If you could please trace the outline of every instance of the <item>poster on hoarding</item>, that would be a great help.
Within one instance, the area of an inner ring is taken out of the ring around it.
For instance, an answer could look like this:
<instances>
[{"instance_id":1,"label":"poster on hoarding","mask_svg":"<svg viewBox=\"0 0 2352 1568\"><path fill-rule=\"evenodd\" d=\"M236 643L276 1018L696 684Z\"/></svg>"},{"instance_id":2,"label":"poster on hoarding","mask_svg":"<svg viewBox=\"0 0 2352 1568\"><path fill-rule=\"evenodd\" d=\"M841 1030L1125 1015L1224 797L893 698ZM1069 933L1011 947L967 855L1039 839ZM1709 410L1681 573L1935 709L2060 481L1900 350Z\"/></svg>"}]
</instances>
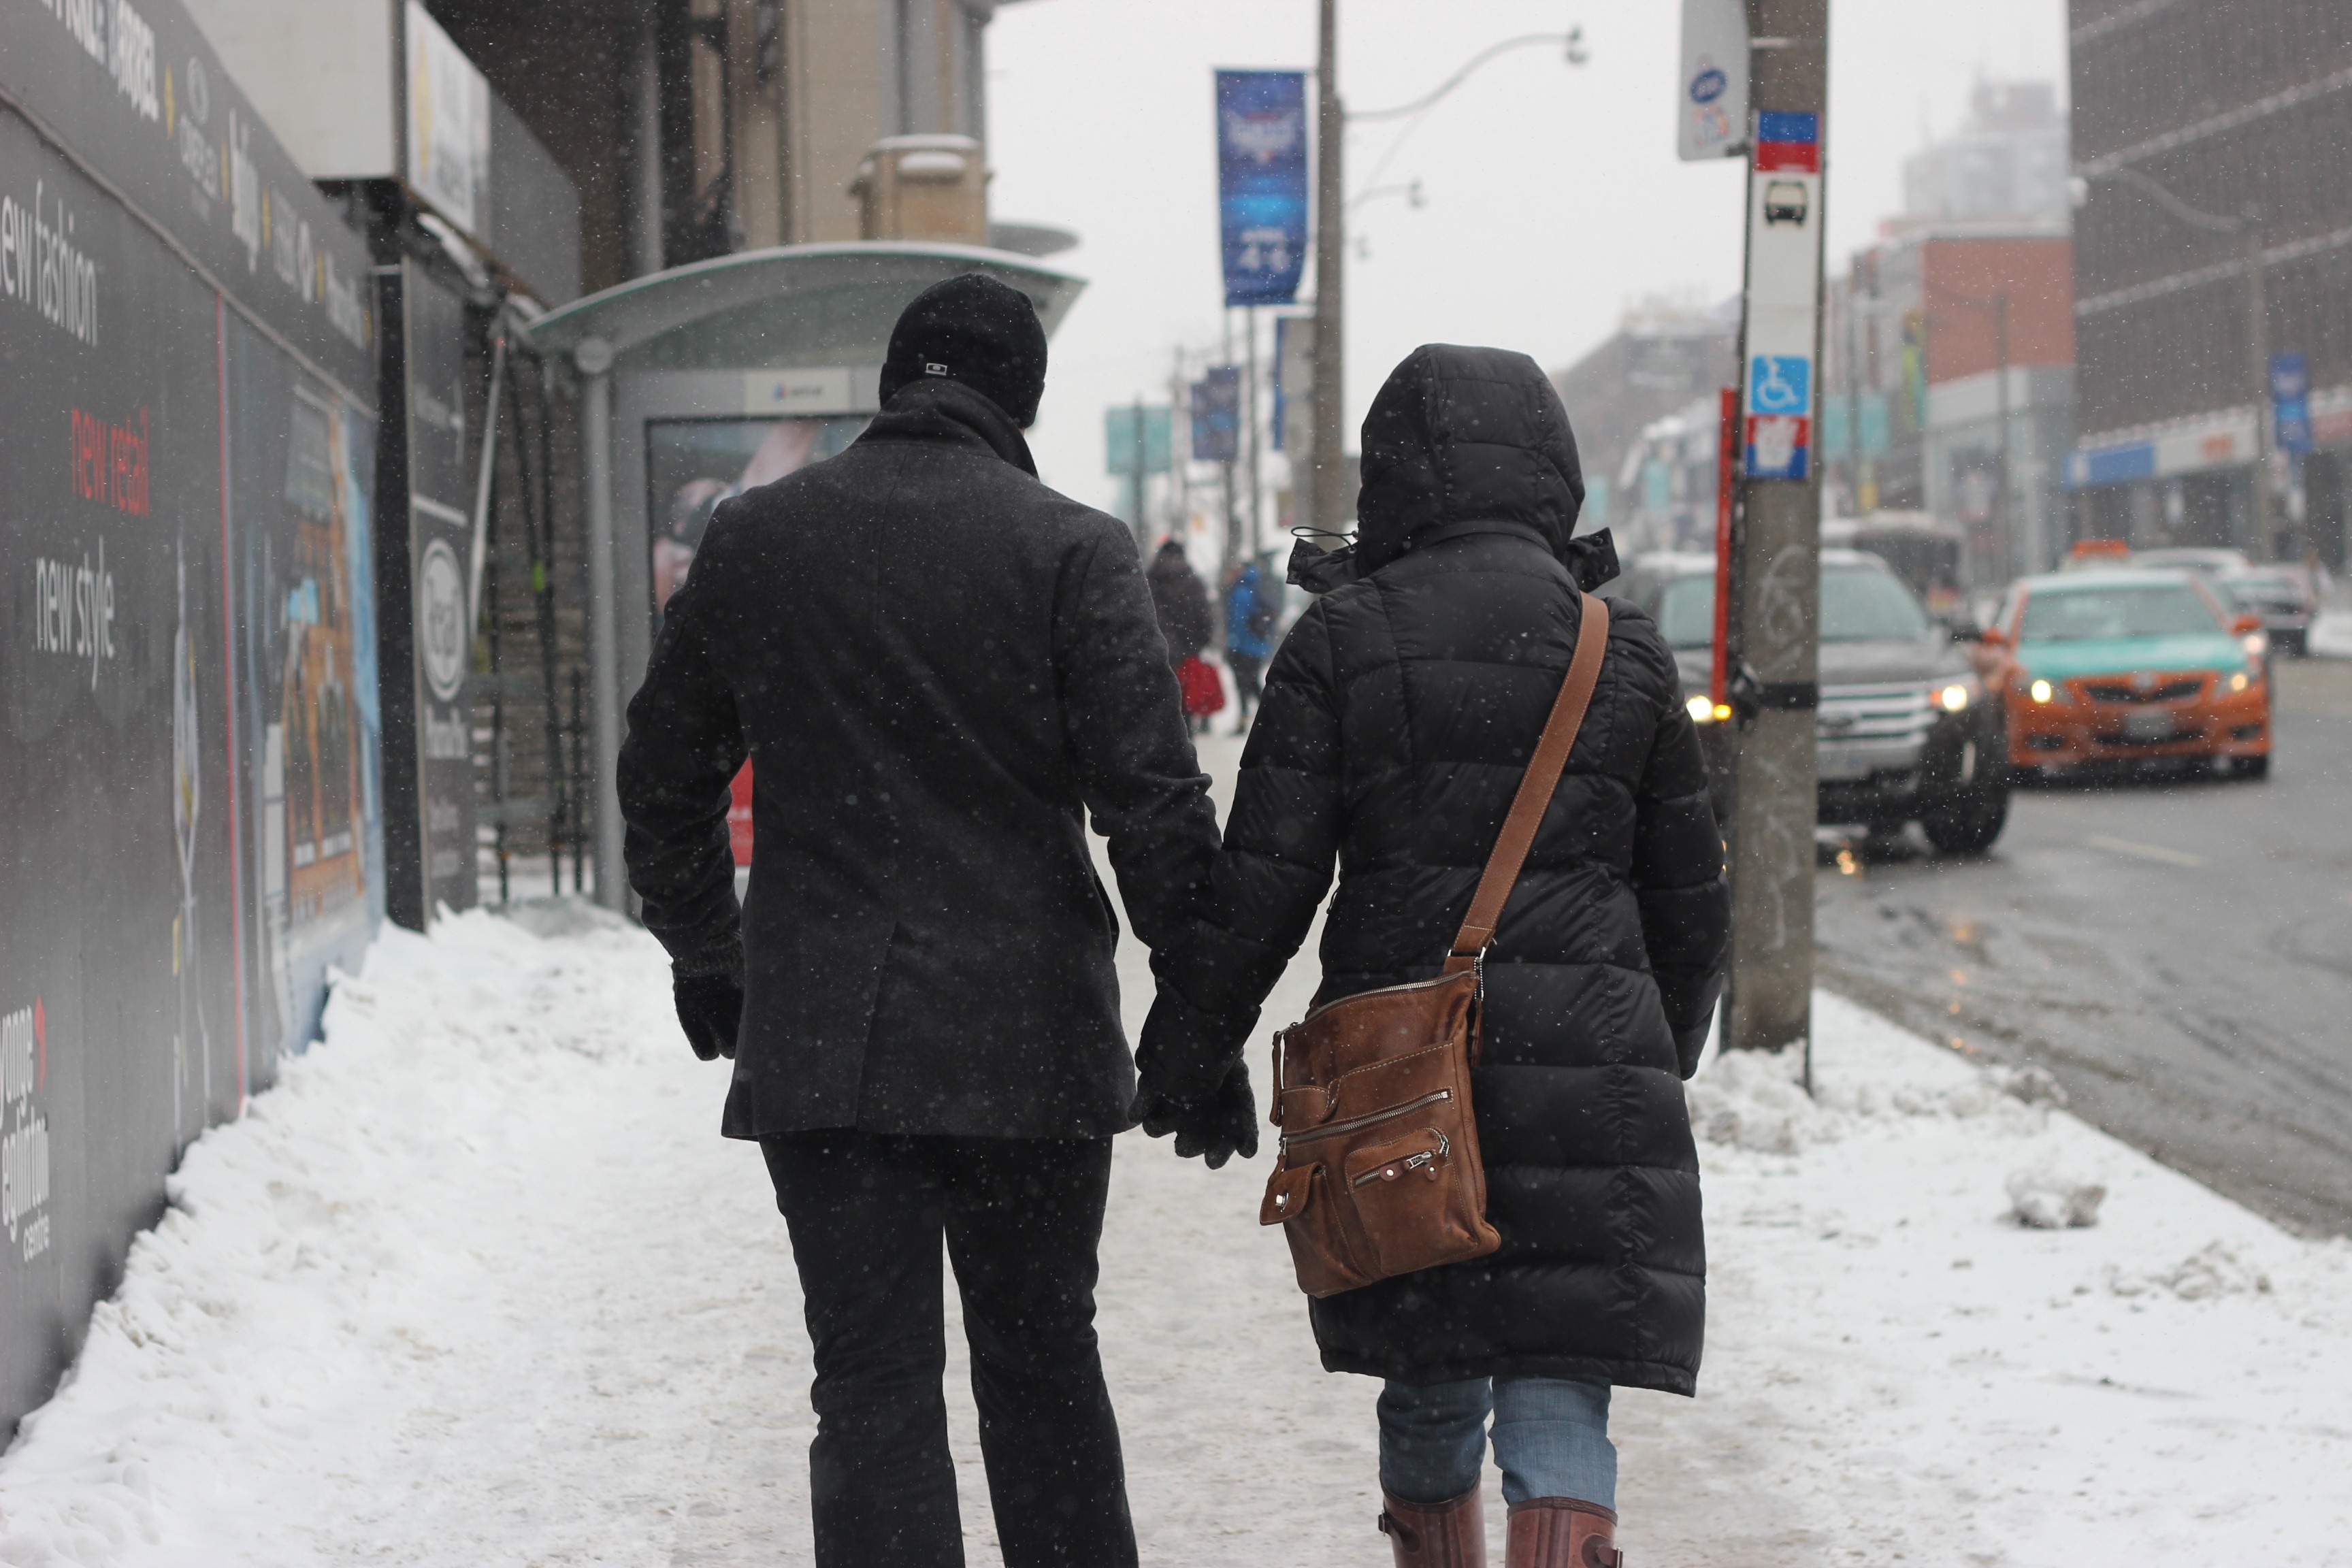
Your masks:
<instances>
[{"instance_id":1,"label":"poster on hoarding","mask_svg":"<svg viewBox=\"0 0 2352 1568\"><path fill-rule=\"evenodd\" d=\"M375 895L368 505L373 480L374 331L365 250L270 137L176 0L16 6L0 49L0 1431L47 1396L186 1145L273 1078L279 1055L313 1038L330 963L354 968L372 931Z\"/></svg>"},{"instance_id":2,"label":"poster on hoarding","mask_svg":"<svg viewBox=\"0 0 2352 1568\"><path fill-rule=\"evenodd\" d=\"M408 644L415 709L418 826L425 920L441 906L463 910L478 901L470 677L473 631L468 607L467 568L473 544L465 393L466 308L461 297L413 258L403 265L403 348L406 412Z\"/></svg>"},{"instance_id":3,"label":"poster on hoarding","mask_svg":"<svg viewBox=\"0 0 2352 1568\"><path fill-rule=\"evenodd\" d=\"M1294 302L1309 242L1307 131L1304 72L1224 69L1216 73L1215 87L1222 249L1227 306L1282 305Z\"/></svg>"}]
</instances>

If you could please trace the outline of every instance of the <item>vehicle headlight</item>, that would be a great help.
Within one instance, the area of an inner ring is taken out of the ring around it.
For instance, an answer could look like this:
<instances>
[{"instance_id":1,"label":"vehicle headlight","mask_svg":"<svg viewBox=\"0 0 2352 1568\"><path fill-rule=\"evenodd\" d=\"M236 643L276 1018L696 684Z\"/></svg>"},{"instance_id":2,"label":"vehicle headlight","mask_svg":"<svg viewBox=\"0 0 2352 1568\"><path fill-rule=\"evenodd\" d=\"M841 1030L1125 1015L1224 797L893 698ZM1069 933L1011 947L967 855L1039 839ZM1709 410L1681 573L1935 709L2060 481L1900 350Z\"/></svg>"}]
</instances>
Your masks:
<instances>
[{"instance_id":1,"label":"vehicle headlight","mask_svg":"<svg viewBox=\"0 0 2352 1568\"><path fill-rule=\"evenodd\" d=\"M2267 631L2258 631L2245 634L2242 639L2242 645L2250 660L2258 660L2266 657L2270 647L2270 639Z\"/></svg>"},{"instance_id":2,"label":"vehicle headlight","mask_svg":"<svg viewBox=\"0 0 2352 1568\"><path fill-rule=\"evenodd\" d=\"M2242 671L2231 674L2228 681L2229 689L2233 692L2242 692L2247 689L2251 682L2247 672Z\"/></svg>"},{"instance_id":3,"label":"vehicle headlight","mask_svg":"<svg viewBox=\"0 0 2352 1568\"><path fill-rule=\"evenodd\" d=\"M2062 702L2066 700L2064 689L2045 679L2033 679L2026 688L2027 694L2036 704L2048 704L2055 701Z\"/></svg>"},{"instance_id":4,"label":"vehicle headlight","mask_svg":"<svg viewBox=\"0 0 2352 1568\"><path fill-rule=\"evenodd\" d=\"M1972 676L1945 683L1931 689L1931 699L1937 707L1948 713L1961 713L1982 696L1981 683Z\"/></svg>"},{"instance_id":5,"label":"vehicle headlight","mask_svg":"<svg viewBox=\"0 0 2352 1568\"><path fill-rule=\"evenodd\" d=\"M1716 704L1708 696L1703 694L1691 696L1686 702L1686 710L1695 723L1702 725L1727 721L1733 717L1733 710L1728 704Z\"/></svg>"}]
</instances>

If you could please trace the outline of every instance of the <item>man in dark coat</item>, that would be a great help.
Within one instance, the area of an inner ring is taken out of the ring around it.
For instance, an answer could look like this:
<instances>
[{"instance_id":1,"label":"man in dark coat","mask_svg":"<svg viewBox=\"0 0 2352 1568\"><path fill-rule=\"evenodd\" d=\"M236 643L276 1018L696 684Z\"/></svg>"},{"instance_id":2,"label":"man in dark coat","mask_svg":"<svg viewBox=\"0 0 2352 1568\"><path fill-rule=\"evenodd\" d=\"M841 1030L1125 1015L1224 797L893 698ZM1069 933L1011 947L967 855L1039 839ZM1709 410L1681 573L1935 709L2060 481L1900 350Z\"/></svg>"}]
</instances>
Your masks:
<instances>
[{"instance_id":1,"label":"man in dark coat","mask_svg":"<svg viewBox=\"0 0 2352 1568\"><path fill-rule=\"evenodd\" d=\"M1403 1535L1472 1529L1484 1415L1497 1405L1495 1441L1519 1537L1521 1504L1609 1506L1615 1460L1604 1432L1610 1384L1693 1393L1703 1332L1703 1254L1697 1166L1680 1081L1694 1070L1717 996L1729 910L1703 761L1669 649L1646 615L1613 600L1606 656L1588 715L1486 958L1483 1052L1473 1089L1499 1252L1314 1300L1310 1315L1326 1368L1382 1376L1383 1476L1404 1563ZM1315 602L1276 655L1197 929L1161 959L1159 993L1139 1054L1147 1128L1206 1098L1235 1063L1263 1000L1304 937L1338 862L1342 868L1323 931L1318 1002L1437 975L1561 683L1583 618L1580 594L1616 570L1607 543L1570 538L1583 489L1564 409L1532 360L1496 350L1423 347L1395 371L1365 422L1356 580ZM1545 1492L1505 1449L1546 1421L1583 1458Z\"/></svg>"},{"instance_id":2,"label":"man in dark coat","mask_svg":"<svg viewBox=\"0 0 2352 1568\"><path fill-rule=\"evenodd\" d=\"M1085 840L1091 812L1139 939L1158 947L1177 929L1216 848L1216 826L1131 538L1121 523L1042 487L1023 437L1043 391L1046 341L1025 296L970 274L927 290L898 321L881 378L882 413L847 452L729 501L713 517L688 580L670 601L620 758L628 868L649 927L673 956L680 1021L698 1054L736 1058L721 1131L761 1142L792 1237L815 1359L812 1497L817 1562L830 1565L961 1563L961 1537L943 1411L942 1237L965 1304L982 1447L1005 1563L1015 1565L1134 1563L1118 1440L1096 1350L1092 1295L1114 1134L1127 1128L1133 1079L1112 967L1116 920ZM731 777L754 760L754 858L740 928L726 820ZM1230 1095L1183 1130L1218 1163L1255 1136Z\"/></svg>"},{"instance_id":3,"label":"man in dark coat","mask_svg":"<svg viewBox=\"0 0 2352 1568\"><path fill-rule=\"evenodd\" d=\"M1200 654L1209 646L1213 634L1212 613L1205 585L1192 567L1181 545L1173 537L1163 542L1147 573L1153 605L1173 664Z\"/></svg>"}]
</instances>

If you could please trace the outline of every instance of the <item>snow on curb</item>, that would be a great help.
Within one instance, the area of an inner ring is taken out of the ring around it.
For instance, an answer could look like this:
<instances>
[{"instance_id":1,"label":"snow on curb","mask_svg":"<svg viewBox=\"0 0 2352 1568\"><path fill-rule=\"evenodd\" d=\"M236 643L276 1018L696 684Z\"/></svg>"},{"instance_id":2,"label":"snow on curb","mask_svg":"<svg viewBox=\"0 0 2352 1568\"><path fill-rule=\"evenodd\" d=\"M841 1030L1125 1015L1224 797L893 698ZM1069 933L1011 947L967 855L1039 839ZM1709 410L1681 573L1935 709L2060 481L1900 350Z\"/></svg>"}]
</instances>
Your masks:
<instances>
[{"instance_id":1,"label":"snow on curb","mask_svg":"<svg viewBox=\"0 0 2352 1568\"><path fill-rule=\"evenodd\" d=\"M2337 658L2352 658L2352 610L2326 610L2315 618L2308 632L2308 650L2315 655Z\"/></svg>"}]
</instances>

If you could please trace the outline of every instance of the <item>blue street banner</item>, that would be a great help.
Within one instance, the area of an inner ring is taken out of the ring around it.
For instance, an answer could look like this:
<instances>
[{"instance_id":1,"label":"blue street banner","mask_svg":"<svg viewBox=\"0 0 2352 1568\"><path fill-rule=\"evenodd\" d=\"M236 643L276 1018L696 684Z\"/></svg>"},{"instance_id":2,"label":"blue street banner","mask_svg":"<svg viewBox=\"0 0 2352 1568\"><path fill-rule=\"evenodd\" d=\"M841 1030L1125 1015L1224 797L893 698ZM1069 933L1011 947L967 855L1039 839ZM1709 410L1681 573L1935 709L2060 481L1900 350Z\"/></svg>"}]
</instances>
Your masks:
<instances>
[{"instance_id":1,"label":"blue street banner","mask_svg":"<svg viewBox=\"0 0 2352 1568\"><path fill-rule=\"evenodd\" d=\"M1222 247L1226 306L1285 305L1294 303L1308 243L1307 117L1304 71L1217 71L1216 107Z\"/></svg>"},{"instance_id":2,"label":"blue street banner","mask_svg":"<svg viewBox=\"0 0 2352 1568\"><path fill-rule=\"evenodd\" d=\"M1241 374L1239 366L1210 367L1203 379L1191 386L1192 423L1191 458L1202 461L1232 462L1238 458L1241 405Z\"/></svg>"},{"instance_id":3,"label":"blue street banner","mask_svg":"<svg viewBox=\"0 0 2352 1568\"><path fill-rule=\"evenodd\" d=\"M2309 406L2309 375L2307 357L2297 352L2273 355L2269 362L2269 378L2273 405L2274 440L2279 450L2301 454L2311 450L2314 445Z\"/></svg>"}]
</instances>

